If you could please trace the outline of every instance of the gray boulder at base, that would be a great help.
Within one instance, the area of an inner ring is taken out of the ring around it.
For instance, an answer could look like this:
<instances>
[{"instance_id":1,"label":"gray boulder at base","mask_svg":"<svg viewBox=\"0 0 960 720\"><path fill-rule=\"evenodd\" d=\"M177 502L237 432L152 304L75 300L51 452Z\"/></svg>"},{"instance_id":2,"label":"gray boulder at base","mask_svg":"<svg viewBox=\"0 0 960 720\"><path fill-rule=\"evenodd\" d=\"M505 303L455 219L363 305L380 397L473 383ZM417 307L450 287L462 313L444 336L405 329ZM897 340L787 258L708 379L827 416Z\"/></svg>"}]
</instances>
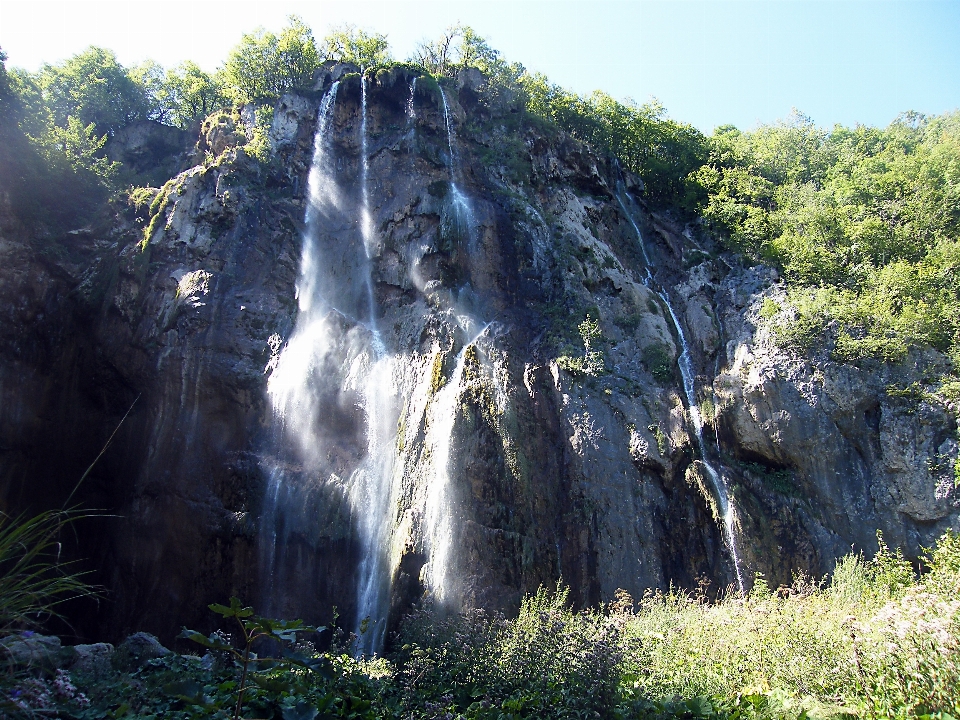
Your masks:
<instances>
[{"instance_id":1,"label":"gray boulder at base","mask_svg":"<svg viewBox=\"0 0 960 720\"><path fill-rule=\"evenodd\" d=\"M112 673L112 660L115 651L113 645L108 643L97 643L93 644L80 644L65 649L66 661L62 664L74 675L80 675L99 679L107 676Z\"/></svg>"},{"instance_id":2,"label":"gray boulder at base","mask_svg":"<svg viewBox=\"0 0 960 720\"><path fill-rule=\"evenodd\" d=\"M61 642L58 637L41 635L29 632L0 639L0 657L4 664L27 666L56 667L59 661L61 650Z\"/></svg>"},{"instance_id":3,"label":"gray boulder at base","mask_svg":"<svg viewBox=\"0 0 960 720\"><path fill-rule=\"evenodd\" d=\"M141 667L153 659L164 657L171 654L171 651L162 645L156 636L145 632L138 632L129 636L118 646L116 654L116 663L125 668L136 668Z\"/></svg>"}]
</instances>

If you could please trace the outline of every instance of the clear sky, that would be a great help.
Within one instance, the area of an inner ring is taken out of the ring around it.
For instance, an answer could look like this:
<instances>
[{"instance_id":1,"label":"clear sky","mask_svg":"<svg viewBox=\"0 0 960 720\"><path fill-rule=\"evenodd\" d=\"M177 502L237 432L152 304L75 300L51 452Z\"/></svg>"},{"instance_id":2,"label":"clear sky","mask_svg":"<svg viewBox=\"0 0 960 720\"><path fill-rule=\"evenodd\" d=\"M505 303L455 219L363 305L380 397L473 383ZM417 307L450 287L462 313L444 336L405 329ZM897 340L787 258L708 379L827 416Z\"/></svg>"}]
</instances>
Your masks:
<instances>
[{"instance_id":1,"label":"clear sky","mask_svg":"<svg viewBox=\"0 0 960 720\"><path fill-rule=\"evenodd\" d=\"M672 117L709 132L717 125L731 123L745 129L786 116L794 106L827 128L836 123L886 125L904 110L933 114L960 108L960 0L565 0L360 0L335 2L176 0L109 2L19 2L0 0L0 47L9 54L8 65L35 70L44 62L55 63L94 43L114 50L123 64L133 65L149 57L168 67L190 58L209 70L216 69L242 34L260 26L279 31L289 14L301 15L319 39L332 27L346 23L387 35L395 58L405 59L420 41L434 38L456 21L471 25L508 59L545 74L554 82L582 94L599 88L618 98L644 102L656 96Z\"/></svg>"}]
</instances>

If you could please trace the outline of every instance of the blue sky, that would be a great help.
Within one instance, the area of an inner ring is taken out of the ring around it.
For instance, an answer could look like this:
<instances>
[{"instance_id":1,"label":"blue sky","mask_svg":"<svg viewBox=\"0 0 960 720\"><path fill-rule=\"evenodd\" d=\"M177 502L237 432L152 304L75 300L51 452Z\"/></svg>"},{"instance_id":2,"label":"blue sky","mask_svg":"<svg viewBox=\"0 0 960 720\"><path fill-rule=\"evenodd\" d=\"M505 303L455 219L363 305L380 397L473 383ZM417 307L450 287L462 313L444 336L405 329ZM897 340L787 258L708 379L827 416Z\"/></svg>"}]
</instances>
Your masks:
<instances>
[{"instance_id":1,"label":"blue sky","mask_svg":"<svg viewBox=\"0 0 960 720\"><path fill-rule=\"evenodd\" d=\"M745 129L783 117L795 106L820 125L855 124L886 125L904 110L934 114L960 108L960 0L549 0L498 0L285 2L199 1L56 2L0 0L0 45L9 55L8 65L36 69L44 62L56 62L94 43L110 48L129 66L149 57L168 67L188 58L213 71L242 34L261 26L277 31L290 13L300 15L320 38L332 27L346 23L387 34L395 57L406 58L419 41L434 38L457 20L472 26L508 59L547 75L553 82L583 94L599 88L618 98L659 99L672 117L709 132L717 125L730 123Z\"/></svg>"}]
</instances>

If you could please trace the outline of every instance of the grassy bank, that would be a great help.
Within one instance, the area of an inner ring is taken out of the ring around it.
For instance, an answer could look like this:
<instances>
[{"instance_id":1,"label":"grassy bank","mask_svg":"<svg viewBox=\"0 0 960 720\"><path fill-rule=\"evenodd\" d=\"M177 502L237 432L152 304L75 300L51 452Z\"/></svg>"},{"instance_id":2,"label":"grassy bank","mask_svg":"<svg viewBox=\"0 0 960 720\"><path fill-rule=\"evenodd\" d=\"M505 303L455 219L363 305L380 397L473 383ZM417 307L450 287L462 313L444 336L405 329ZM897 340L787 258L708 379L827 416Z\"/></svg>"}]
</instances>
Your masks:
<instances>
[{"instance_id":1,"label":"grassy bank","mask_svg":"<svg viewBox=\"0 0 960 720\"><path fill-rule=\"evenodd\" d=\"M625 594L601 609L571 612L565 590L543 591L525 599L516 619L478 611L442 617L425 605L407 618L387 657L355 660L343 651L320 653L288 632L271 652L277 659L251 664L240 715L252 718L479 718L782 718L837 717L893 718L960 717L960 535L946 534L928 556L920 578L903 558L884 548L870 561L854 555L841 559L829 583L799 577L790 588L769 589L760 578L749 595L714 601L678 592L650 593L636 601ZM95 671L20 666L5 682L6 712L24 716L78 718L135 717L235 717L241 665L224 648L231 638L229 625L193 655L172 654L132 669L115 660Z\"/></svg>"}]
</instances>

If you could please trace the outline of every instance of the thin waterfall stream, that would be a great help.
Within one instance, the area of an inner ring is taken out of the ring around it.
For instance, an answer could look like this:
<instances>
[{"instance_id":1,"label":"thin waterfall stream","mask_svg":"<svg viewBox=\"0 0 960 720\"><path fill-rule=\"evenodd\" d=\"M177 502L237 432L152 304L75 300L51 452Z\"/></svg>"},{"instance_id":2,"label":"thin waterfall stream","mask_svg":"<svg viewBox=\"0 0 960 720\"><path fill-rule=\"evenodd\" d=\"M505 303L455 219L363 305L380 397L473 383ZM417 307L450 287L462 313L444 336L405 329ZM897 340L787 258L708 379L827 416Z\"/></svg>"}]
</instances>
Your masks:
<instances>
[{"instance_id":1,"label":"thin waterfall stream","mask_svg":"<svg viewBox=\"0 0 960 720\"><path fill-rule=\"evenodd\" d=\"M291 476L291 467L315 468L319 465L309 428L319 409L317 394L311 391L311 380L323 364L328 348L329 331L326 318L329 308L322 294L321 279L322 262L317 241L321 215L339 203L332 162L332 125L339 85L337 81L322 98L317 111L317 121L307 187L300 269L296 286L296 297L299 311L294 331L280 350L281 340L276 335L275 350L279 350L268 366L267 391L278 427L276 442L277 457L275 463L267 468L268 480L260 542L261 572L264 576L266 611L273 611L278 586L284 582L286 543L278 534L287 532L289 505L298 503L296 485Z\"/></svg>"},{"instance_id":2,"label":"thin waterfall stream","mask_svg":"<svg viewBox=\"0 0 960 720\"><path fill-rule=\"evenodd\" d=\"M705 468L717 497L727 546L735 572L740 593L746 592L736 541L734 523L734 511L729 499L729 491L722 473L715 468L707 453L703 432L703 419L696 399L695 376L691 352L682 327L668 294L657 286L651 270L652 264L641 232L622 198L622 190L619 186L615 195L624 214L630 223L637 237L645 262L643 284L661 299L668 311L682 348L678 361L687 409L694 431L702 463Z\"/></svg>"},{"instance_id":3,"label":"thin waterfall stream","mask_svg":"<svg viewBox=\"0 0 960 720\"><path fill-rule=\"evenodd\" d=\"M486 333L493 323L480 322L472 313L454 306L453 313L458 325L467 335L468 339L456 356L452 375L432 399L427 434L424 442L431 450L431 463L430 478L423 506L423 535L429 558L424 570L424 580L433 597L442 603L457 603L452 577L455 533L454 522L454 499L451 492L450 464L455 419L464 389L464 377L469 352ZM450 112L446 94L441 86L441 94L449 157L448 166L452 209L456 220L457 235L467 238L468 252L476 251L476 223L470 200L459 187L459 167Z\"/></svg>"},{"instance_id":4,"label":"thin waterfall stream","mask_svg":"<svg viewBox=\"0 0 960 720\"><path fill-rule=\"evenodd\" d=\"M430 552L430 558L425 570L425 579L434 597L442 603L453 599L451 583L452 541L454 537L450 469L453 423L464 387L463 383L468 353L484 335L490 327L491 323L486 325L463 346L456 358L454 370L450 379L436 394L431 405L431 414L426 444L431 448L433 465L424 508L424 533Z\"/></svg>"},{"instance_id":5,"label":"thin waterfall stream","mask_svg":"<svg viewBox=\"0 0 960 720\"><path fill-rule=\"evenodd\" d=\"M475 218L469 198L463 193L459 186L460 179L459 166L456 151L449 108L446 94L442 87L440 87L448 144L450 181L450 189L453 202L453 208L458 222L458 230L462 235L465 226L470 249L474 249L476 239L475 224Z\"/></svg>"},{"instance_id":6,"label":"thin waterfall stream","mask_svg":"<svg viewBox=\"0 0 960 720\"><path fill-rule=\"evenodd\" d=\"M390 563L387 555L390 531L393 525L391 510L395 503L396 485L394 481L397 391L393 377L395 364L393 358L388 356L377 326L377 307L373 289L372 264L377 246L369 198L369 158L367 88L366 75L361 75L361 233L366 257L365 273L372 355L363 388L363 406L367 427L367 452L364 462L351 479L351 501L359 521L362 558L359 570L357 615L356 620L357 652L369 655L381 649L385 639L391 579Z\"/></svg>"}]
</instances>

